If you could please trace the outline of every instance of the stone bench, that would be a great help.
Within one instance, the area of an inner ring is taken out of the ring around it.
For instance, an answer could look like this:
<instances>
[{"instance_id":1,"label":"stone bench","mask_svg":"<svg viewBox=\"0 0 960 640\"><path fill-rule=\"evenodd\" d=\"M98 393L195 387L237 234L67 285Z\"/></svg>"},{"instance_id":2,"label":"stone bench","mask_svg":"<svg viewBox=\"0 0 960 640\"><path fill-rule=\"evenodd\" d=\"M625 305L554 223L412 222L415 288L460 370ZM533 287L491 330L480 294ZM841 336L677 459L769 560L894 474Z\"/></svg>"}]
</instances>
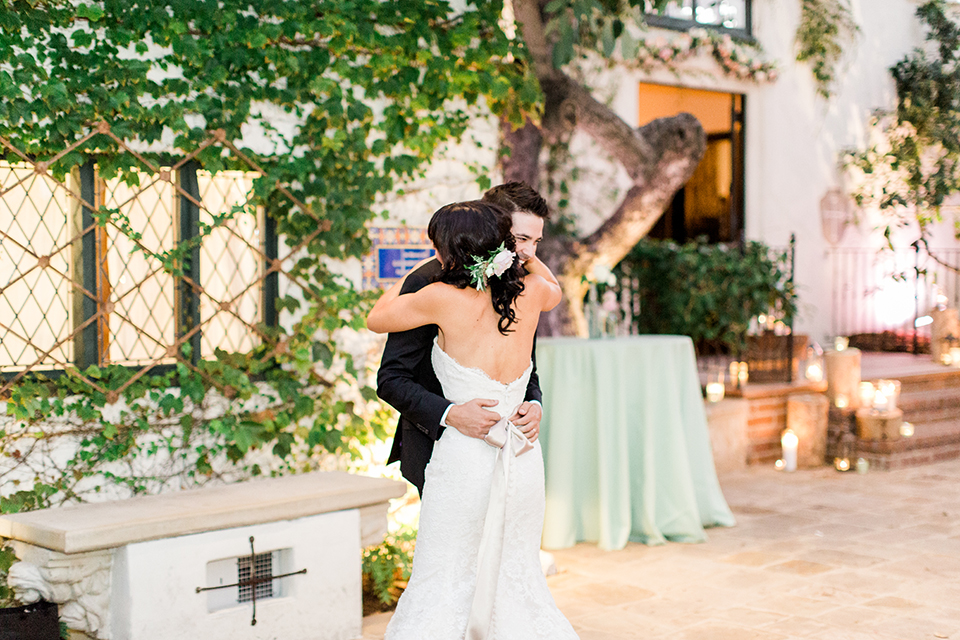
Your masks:
<instances>
[{"instance_id":1,"label":"stone bench","mask_svg":"<svg viewBox=\"0 0 960 640\"><path fill-rule=\"evenodd\" d=\"M339 472L317 472L110 502L85 504L0 516L0 536L11 539L20 562L12 566L8 580L23 600L45 599L60 604L60 615L71 629L101 640L157 640L191 638L295 638L299 640L343 640L360 636L362 627L361 548L381 542L386 531L388 501L407 492L403 483ZM258 584L234 585L258 577Z\"/></svg>"}]
</instances>

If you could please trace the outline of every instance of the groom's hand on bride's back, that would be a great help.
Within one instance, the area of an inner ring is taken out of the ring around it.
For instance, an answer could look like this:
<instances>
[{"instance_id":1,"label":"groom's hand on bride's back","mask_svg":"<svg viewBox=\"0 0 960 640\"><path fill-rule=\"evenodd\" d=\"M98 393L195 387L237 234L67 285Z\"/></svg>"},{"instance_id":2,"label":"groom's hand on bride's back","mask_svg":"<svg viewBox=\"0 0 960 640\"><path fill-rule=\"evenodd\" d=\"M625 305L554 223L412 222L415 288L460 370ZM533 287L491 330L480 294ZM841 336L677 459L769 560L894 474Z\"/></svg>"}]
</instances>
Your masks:
<instances>
[{"instance_id":1,"label":"groom's hand on bride's back","mask_svg":"<svg viewBox=\"0 0 960 640\"><path fill-rule=\"evenodd\" d=\"M481 439L485 437L489 431L500 419L500 415L485 408L499 405L498 401L487 399L475 399L468 402L451 406L445 421L447 425L456 429L466 436Z\"/></svg>"}]
</instances>

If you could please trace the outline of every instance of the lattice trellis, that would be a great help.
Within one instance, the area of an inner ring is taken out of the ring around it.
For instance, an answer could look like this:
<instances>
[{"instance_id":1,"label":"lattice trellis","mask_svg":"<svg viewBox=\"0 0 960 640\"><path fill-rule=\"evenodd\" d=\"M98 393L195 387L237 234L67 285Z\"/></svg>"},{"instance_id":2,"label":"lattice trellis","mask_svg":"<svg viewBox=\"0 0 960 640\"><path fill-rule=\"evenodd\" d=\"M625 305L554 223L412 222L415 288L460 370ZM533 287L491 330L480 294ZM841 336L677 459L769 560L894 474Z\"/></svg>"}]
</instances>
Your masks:
<instances>
[{"instance_id":1,"label":"lattice trellis","mask_svg":"<svg viewBox=\"0 0 960 640\"><path fill-rule=\"evenodd\" d=\"M286 349L285 340L269 336L263 327L278 291L277 278L283 277L288 289L310 290L289 268L293 257L330 225L278 183L272 185L292 206L315 219L316 228L279 256L280 242L267 242L269 219L253 200L253 181L267 178L267 172L218 131L170 166L160 166L126 144L102 121L69 147L48 160L31 159L6 138L0 137L8 159L14 156L20 161L0 166L0 371L7 372L0 384L2 395L27 373L67 368L113 400L128 386L155 367L177 361L198 372L194 359L220 348L230 352L245 352L266 343L264 360ZM74 170L65 182L53 179L49 167L99 133L138 161L137 185L101 180L90 163ZM108 391L80 372L89 364L127 364L137 369L121 388ZM245 170L207 173L196 163L197 154L212 145L239 162ZM171 270L167 256L186 256ZM183 346L189 343L193 348L192 358L183 356Z\"/></svg>"}]
</instances>

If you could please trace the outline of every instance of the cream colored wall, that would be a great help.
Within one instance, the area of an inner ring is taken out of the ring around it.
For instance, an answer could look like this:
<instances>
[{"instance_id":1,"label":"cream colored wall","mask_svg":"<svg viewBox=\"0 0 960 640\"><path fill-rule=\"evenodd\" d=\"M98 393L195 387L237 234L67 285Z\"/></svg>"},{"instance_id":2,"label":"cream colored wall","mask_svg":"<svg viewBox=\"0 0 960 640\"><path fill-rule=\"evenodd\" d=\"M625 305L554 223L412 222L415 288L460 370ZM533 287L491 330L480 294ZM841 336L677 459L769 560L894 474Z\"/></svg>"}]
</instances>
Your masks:
<instances>
[{"instance_id":1,"label":"cream colored wall","mask_svg":"<svg viewBox=\"0 0 960 640\"><path fill-rule=\"evenodd\" d=\"M757 84L717 76L717 66L706 56L687 62L680 77L666 69L649 74L621 73L614 105L625 120L637 124L639 81L740 93L746 95L746 237L776 246L786 246L792 232L797 236L796 278L801 300L801 313L796 329L822 342L831 334L832 256L820 225L819 202L828 189L845 186L836 162L842 149L866 144L868 118L876 108L893 108L897 96L888 69L912 49L922 44L923 32L913 14L918 3L912 0L851 0L852 11L861 31L856 43L846 45L834 96L828 101L818 97L809 66L795 62L794 37L799 20L799 1L753 0L754 33L769 58L778 62L779 76L775 83ZM861 212L862 224L847 229L841 245L881 247L883 237L876 228L880 220L874 212ZM902 231L899 241L906 247L915 237L915 232ZM676 36L672 32L661 31L667 39Z\"/></svg>"}]
</instances>

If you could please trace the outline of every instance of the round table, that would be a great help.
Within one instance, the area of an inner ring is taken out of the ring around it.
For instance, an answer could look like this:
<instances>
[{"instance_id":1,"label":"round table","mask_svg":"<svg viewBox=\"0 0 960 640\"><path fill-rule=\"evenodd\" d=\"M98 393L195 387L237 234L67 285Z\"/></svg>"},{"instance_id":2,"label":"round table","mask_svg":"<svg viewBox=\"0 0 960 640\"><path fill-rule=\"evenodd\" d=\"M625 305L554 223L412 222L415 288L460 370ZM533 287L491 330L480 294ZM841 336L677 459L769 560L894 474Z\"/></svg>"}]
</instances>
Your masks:
<instances>
[{"instance_id":1,"label":"round table","mask_svg":"<svg viewBox=\"0 0 960 640\"><path fill-rule=\"evenodd\" d=\"M546 472L546 507L543 548L567 548L581 541L595 542L603 549L621 549L629 540L658 545L666 541L699 542L706 540L704 526L734 526L734 518L722 494L715 471L692 341L686 336L655 336L589 339L573 338L539 338L536 353L544 411L541 438Z\"/></svg>"}]
</instances>

